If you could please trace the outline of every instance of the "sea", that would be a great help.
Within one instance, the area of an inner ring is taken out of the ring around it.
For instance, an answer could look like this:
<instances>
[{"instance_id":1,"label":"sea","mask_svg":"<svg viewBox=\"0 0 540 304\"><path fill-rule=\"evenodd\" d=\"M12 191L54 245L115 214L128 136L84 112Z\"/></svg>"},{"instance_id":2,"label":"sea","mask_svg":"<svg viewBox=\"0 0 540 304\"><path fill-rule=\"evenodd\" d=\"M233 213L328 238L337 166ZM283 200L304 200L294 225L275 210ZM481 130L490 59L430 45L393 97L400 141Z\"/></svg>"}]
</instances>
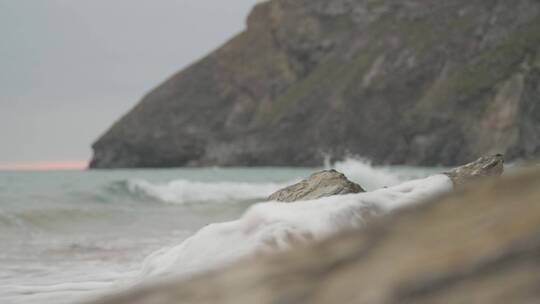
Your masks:
<instances>
[{"instance_id":1,"label":"sea","mask_svg":"<svg viewBox=\"0 0 540 304\"><path fill-rule=\"evenodd\" d=\"M108 294L169 277L186 277L216 267L220 267L248 255L263 251L287 250L288 246L285 236L296 235L307 242L324 237L349 226L362 225L362 208L373 205L389 211L399 204L407 204L448 190L449 180L443 175L436 175L444 168L390 167L377 167L362 159L352 158L332 164L322 164L320 168L198 168L130 170L108 170L21 172L0 172L0 303L38 303L43 304L84 303ZM348 195L312 201L289 204L265 202L266 198L276 190L296 182L323 168L336 168L370 192L366 195Z\"/></svg>"}]
</instances>

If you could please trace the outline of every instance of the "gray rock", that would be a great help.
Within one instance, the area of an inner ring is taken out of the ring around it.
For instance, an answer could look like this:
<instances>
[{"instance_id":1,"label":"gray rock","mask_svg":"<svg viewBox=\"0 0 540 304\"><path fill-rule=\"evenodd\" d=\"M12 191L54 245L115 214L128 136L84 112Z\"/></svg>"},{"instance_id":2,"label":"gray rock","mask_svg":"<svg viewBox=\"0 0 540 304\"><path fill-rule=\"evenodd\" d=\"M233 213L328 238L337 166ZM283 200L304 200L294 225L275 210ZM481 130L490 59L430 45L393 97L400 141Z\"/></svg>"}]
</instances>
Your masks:
<instances>
[{"instance_id":1,"label":"gray rock","mask_svg":"<svg viewBox=\"0 0 540 304\"><path fill-rule=\"evenodd\" d=\"M271 0L258 4L248 18L246 30L212 53L175 75L147 94L137 106L114 124L94 145L93 168L201 166L206 165L239 166L321 166L326 154L337 160L351 154L370 158L374 163L454 166L483 155L504 153L508 159L540 157L540 1L526 0L504 1L482 0L389 0L367 1L339 0Z\"/></svg>"},{"instance_id":2,"label":"gray rock","mask_svg":"<svg viewBox=\"0 0 540 304\"><path fill-rule=\"evenodd\" d=\"M503 173L504 167L504 155L500 154L490 156L482 157L473 162L467 164L453 169L444 173L451 178L453 182L456 187L461 187L473 180L485 177L494 176L499 176Z\"/></svg>"},{"instance_id":3,"label":"gray rock","mask_svg":"<svg viewBox=\"0 0 540 304\"><path fill-rule=\"evenodd\" d=\"M348 180L344 174L332 169L333 170L326 170L314 173L308 178L278 191L269 196L268 200L286 202L315 199L335 195L364 192L366 191L359 185ZM449 176L457 189L479 178L494 176L499 176L503 173L504 167L504 155L500 154L485 156L480 158L475 161L455 168L449 171L443 173Z\"/></svg>"},{"instance_id":4,"label":"gray rock","mask_svg":"<svg viewBox=\"0 0 540 304\"><path fill-rule=\"evenodd\" d=\"M345 175L335 170L327 170L313 173L309 178L280 190L270 195L269 200L275 201L286 202L315 199L323 197L353 193L365 192L361 186L353 182L349 181Z\"/></svg>"}]
</instances>

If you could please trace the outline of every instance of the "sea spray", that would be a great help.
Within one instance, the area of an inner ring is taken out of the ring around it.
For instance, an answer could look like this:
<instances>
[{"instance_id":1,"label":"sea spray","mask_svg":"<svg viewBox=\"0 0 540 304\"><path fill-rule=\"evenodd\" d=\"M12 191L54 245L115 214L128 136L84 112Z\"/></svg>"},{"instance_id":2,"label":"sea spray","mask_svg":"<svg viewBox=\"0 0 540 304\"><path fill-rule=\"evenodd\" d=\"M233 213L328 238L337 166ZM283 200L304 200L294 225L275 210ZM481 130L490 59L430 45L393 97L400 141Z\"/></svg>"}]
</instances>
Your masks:
<instances>
[{"instance_id":1,"label":"sea spray","mask_svg":"<svg viewBox=\"0 0 540 304\"><path fill-rule=\"evenodd\" d=\"M367 216L375 210L379 212L387 212L400 207L428 200L452 190L452 181L445 175L440 174L423 179L406 182L399 185L370 192L329 197L311 201L294 202L289 204L273 202L259 203L249 208L239 220L217 224L208 225L179 245L171 248L158 251L145 260L139 280L188 275L218 267L257 252L269 252L286 249L294 243L320 239L343 229L355 227L363 224Z\"/></svg>"},{"instance_id":2,"label":"sea spray","mask_svg":"<svg viewBox=\"0 0 540 304\"><path fill-rule=\"evenodd\" d=\"M372 191L377 189L396 185L405 180L405 178L401 178L397 175L384 167L374 167L369 160L357 157L355 158L348 158L342 161L338 161L332 165L328 164L324 164L326 168L333 168L340 172L345 174L347 178L359 184L368 191Z\"/></svg>"}]
</instances>

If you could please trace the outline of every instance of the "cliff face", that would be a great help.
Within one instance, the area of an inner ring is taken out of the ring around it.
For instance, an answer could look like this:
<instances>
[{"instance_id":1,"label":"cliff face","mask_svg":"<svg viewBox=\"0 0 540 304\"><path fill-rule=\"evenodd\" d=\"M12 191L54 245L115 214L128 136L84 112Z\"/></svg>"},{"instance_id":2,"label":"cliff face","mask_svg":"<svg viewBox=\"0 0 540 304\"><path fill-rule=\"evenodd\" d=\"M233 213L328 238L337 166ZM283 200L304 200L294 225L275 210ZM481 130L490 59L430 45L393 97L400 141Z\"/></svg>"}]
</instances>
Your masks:
<instances>
[{"instance_id":1,"label":"cliff face","mask_svg":"<svg viewBox=\"0 0 540 304\"><path fill-rule=\"evenodd\" d=\"M540 2L533 0L406 0L273 0L257 5L248 18L246 30L207 57L175 75L150 93L93 145L95 153L91 166L97 168L132 167L164 167L194 165L321 165L325 156L340 158L348 154L364 155L378 163L434 165L455 165L484 154L503 152L511 159L540 156Z\"/></svg>"}]
</instances>

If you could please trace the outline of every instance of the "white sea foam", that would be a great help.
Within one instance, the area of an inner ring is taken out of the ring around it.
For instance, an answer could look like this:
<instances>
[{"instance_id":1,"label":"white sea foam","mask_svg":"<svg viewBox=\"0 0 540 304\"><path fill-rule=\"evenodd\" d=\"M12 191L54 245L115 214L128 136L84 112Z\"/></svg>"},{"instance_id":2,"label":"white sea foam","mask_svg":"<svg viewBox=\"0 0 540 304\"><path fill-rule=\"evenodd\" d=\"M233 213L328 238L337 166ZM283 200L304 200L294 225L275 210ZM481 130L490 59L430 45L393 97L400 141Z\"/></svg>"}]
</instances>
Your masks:
<instances>
[{"instance_id":1,"label":"white sea foam","mask_svg":"<svg viewBox=\"0 0 540 304\"><path fill-rule=\"evenodd\" d=\"M252 206L236 221L208 225L178 245L160 249L144 259L140 271L127 273L122 271L102 276L97 273L90 275L94 269L89 268L73 274L60 272L48 281L50 285L6 285L0 286L0 303L71 303L105 293L115 291L152 280L174 276L186 276L225 265L242 257L286 249L292 244L318 240L343 229L362 225L367 217L374 212L386 212L402 206L423 201L452 189L451 181L445 175L437 175L424 179L406 182L395 186L402 178L387 172L385 168L374 167L365 162L356 160L346 160L333 166L367 189L380 189L371 192L330 197L317 200L286 204L273 202L259 203ZM166 183L152 183L145 180L130 180L124 184L128 191L165 202L179 205L196 202L225 203L230 201L259 200L293 181L282 184L272 183L210 182L197 182L185 180L177 180Z\"/></svg>"},{"instance_id":2,"label":"white sea foam","mask_svg":"<svg viewBox=\"0 0 540 304\"><path fill-rule=\"evenodd\" d=\"M346 175L350 180L359 184L368 191L376 190L377 189L396 185L405 180L401 177L383 167L374 167L368 159L358 158L348 158L342 161L338 161L332 165L326 164L325 167L332 167Z\"/></svg>"},{"instance_id":3,"label":"white sea foam","mask_svg":"<svg viewBox=\"0 0 540 304\"><path fill-rule=\"evenodd\" d=\"M124 286L120 284L130 273L112 273L107 276L103 276L95 280L89 280L77 282L70 282L45 285L8 285L0 286L0 299L3 304L18 303L53 303L58 304L69 303L73 303L75 299L91 299L112 291L119 292Z\"/></svg>"},{"instance_id":4,"label":"white sea foam","mask_svg":"<svg viewBox=\"0 0 540 304\"><path fill-rule=\"evenodd\" d=\"M435 175L428 178L406 182L399 185L370 192L325 198L288 204L274 202L257 204L251 207L239 220L206 226L193 236L177 246L156 252L145 260L140 279L146 279L150 277L164 277L182 275L188 275L216 267L255 253L286 249L293 243L319 239L345 228L356 227L363 224L366 216L375 210L385 212L404 206L424 201L451 190L453 184L446 175Z\"/></svg>"},{"instance_id":5,"label":"white sea foam","mask_svg":"<svg viewBox=\"0 0 540 304\"><path fill-rule=\"evenodd\" d=\"M140 193L166 203L183 204L197 202L209 202L218 203L243 200L261 199L267 197L272 193L297 181L289 181L285 183L260 183L238 182L199 182L182 179L175 180L165 183L154 183L141 179L131 179L126 182L127 190L133 193ZM403 177L399 176L383 167L376 167L371 165L369 160L358 158L349 158L345 160L337 162L332 165L325 165L328 170L331 167L343 173L351 180L358 183L365 189L369 191L385 187L397 185L405 180L408 176Z\"/></svg>"},{"instance_id":6,"label":"white sea foam","mask_svg":"<svg viewBox=\"0 0 540 304\"><path fill-rule=\"evenodd\" d=\"M210 202L219 203L243 200L258 199L263 199L284 186L283 184L271 183L222 182L216 182L212 183L206 182L197 182L185 180L176 180L162 184L157 184L142 180L129 180L127 184L129 191L137 193L142 193L147 196L157 199L163 202L175 204L183 204L197 202Z\"/></svg>"}]
</instances>

